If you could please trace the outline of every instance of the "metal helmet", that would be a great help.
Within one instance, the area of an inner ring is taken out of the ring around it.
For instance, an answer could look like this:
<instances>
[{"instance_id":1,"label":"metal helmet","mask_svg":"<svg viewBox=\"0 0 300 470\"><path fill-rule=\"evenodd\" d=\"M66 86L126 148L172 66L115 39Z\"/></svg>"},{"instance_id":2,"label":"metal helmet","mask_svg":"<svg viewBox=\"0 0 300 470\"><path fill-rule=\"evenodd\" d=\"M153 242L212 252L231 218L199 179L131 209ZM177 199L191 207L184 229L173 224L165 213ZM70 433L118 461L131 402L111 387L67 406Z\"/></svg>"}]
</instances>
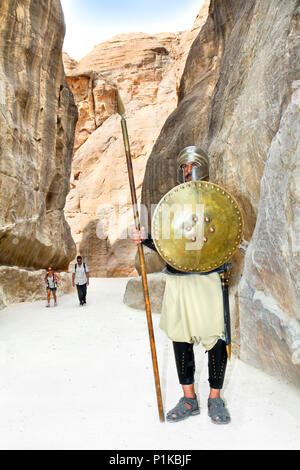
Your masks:
<instances>
[{"instance_id":1,"label":"metal helmet","mask_svg":"<svg viewBox=\"0 0 300 470\"><path fill-rule=\"evenodd\" d=\"M185 163L196 163L199 165L192 167L192 172L191 181L198 181L203 179L209 176L209 158L202 148L198 146L188 146L181 150L177 158L177 179L178 183L185 183L184 169L180 167Z\"/></svg>"}]
</instances>

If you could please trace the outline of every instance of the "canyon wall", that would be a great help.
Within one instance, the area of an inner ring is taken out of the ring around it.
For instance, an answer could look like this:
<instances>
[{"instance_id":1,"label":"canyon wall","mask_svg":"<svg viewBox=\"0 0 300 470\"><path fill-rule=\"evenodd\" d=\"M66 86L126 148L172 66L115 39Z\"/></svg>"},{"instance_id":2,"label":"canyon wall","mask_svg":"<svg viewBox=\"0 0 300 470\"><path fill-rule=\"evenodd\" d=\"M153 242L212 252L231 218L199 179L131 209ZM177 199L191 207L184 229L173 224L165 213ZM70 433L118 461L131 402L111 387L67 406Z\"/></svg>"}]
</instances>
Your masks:
<instances>
[{"instance_id":1,"label":"canyon wall","mask_svg":"<svg viewBox=\"0 0 300 470\"><path fill-rule=\"evenodd\" d=\"M300 2L296 0L264 2L253 0L212 0L207 21L191 47L180 84L178 108L167 118L148 160L142 192L142 202L148 206L158 201L176 182L176 157L182 148L189 145L200 145L210 155L211 169L211 180L225 187L241 204L245 222L245 238L251 242L244 260L239 252L233 259L232 296L232 318L235 349L242 359L273 374L278 374L295 383L300 384L299 350L300 346L300 307L299 289L300 285L299 204L300 170L299 166L300 108Z\"/></svg>"},{"instance_id":2,"label":"canyon wall","mask_svg":"<svg viewBox=\"0 0 300 470\"><path fill-rule=\"evenodd\" d=\"M0 137L1 141L0 178L1 195L0 200L0 265L39 269L47 267L50 263L57 270L67 269L70 261L75 254L75 246L63 212L69 184L74 137L74 130L77 118L77 110L66 80L62 60L62 45L65 32L64 18L59 0L2 0L0 6ZM16 287L18 282L16 268L15 273Z\"/></svg>"},{"instance_id":3,"label":"canyon wall","mask_svg":"<svg viewBox=\"0 0 300 470\"><path fill-rule=\"evenodd\" d=\"M71 190L66 203L65 214L78 249L86 260L93 276L125 276L136 275L135 262L136 248L128 238L133 222L132 211L125 155L119 115L116 112L116 88L118 88L126 109L126 115L133 159L133 164L138 200L140 201L142 183L147 160L161 128L167 117L177 105L177 99L179 82L190 45L198 33L206 19L209 2L205 2L191 30L177 34L167 33L153 34L135 33L117 36L108 41L95 46L91 52L77 63L65 53L64 60L68 83L73 93L79 112L79 118L77 123L71 181Z\"/></svg>"}]
</instances>

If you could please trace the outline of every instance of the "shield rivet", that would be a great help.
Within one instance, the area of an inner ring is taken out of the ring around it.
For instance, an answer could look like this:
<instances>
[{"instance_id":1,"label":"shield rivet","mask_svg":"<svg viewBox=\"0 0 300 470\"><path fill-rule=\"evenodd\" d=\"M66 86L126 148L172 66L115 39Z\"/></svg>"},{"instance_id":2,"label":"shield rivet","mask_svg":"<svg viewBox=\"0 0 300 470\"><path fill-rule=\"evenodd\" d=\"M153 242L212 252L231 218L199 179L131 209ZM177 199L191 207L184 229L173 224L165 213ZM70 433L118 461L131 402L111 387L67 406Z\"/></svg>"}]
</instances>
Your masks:
<instances>
[{"instance_id":1,"label":"shield rivet","mask_svg":"<svg viewBox=\"0 0 300 470\"><path fill-rule=\"evenodd\" d=\"M206 223L210 222L210 219L207 215L204 220L206 221L204 222L208 222Z\"/></svg>"},{"instance_id":2,"label":"shield rivet","mask_svg":"<svg viewBox=\"0 0 300 470\"><path fill-rule=\"evenodd\" d=\"M208 240L207 237L204 237L203 240L205 244Z\"/></svg>"},{"instance_id":3,"label":"shield rivet","mask_svg":"<svg viewBox=\"0 0 300 470\"><path fill-rule=\"evenodd\" d=\"M209 230L211 233L215 232L215 228L214 227L210 227Z\"/></svg>"}]
</instances>

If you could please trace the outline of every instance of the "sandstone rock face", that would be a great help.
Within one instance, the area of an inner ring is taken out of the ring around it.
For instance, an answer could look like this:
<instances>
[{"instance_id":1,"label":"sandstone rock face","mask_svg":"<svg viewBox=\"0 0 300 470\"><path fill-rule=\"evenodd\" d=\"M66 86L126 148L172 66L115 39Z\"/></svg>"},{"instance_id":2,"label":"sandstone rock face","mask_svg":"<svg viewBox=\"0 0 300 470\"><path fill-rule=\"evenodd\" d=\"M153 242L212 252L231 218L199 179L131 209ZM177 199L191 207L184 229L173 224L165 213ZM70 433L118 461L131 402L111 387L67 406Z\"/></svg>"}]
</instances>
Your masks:
<instances>
[{"instance_id":1,"label":"sandstone rock face","mask_svg":"<svg viewBox=\"0 0 300 470\"><path fill-rule=\"evenodd\" d=\"M126 108L126 117L130 139L137 195L139 201L146 162L164 121L177 104L178 83L183 69L189 47L205 20L208 6L206 2L192 31L178 34L164 33L152 35L141 33L116 36L111 40L98 45L78 63L65 56L65 68L69 85L74 95L79 112L79 118L76 130L75 147L71 180L71 190L67 200L65 214L78 249L82 253L90 267L93 276L136 276L135 263L136 248L128 238L133 222L131 202L120 118L116 113L116 85Z\"/></svg>"},{"instance_id":2,"label":"sandstone rock face","mask_svg":"<svg viewBox=\"0 0 300 470\"><path fill-rule=\"evenodd\" d=\"M300 129L299 112L300 72L298 59L300 51L300 1L281 2L277 0L271 2L228 0L212 0L207 20L191 48L180 85L178 107L168 118L148 160L142 194L142 202L149 206L157 202L176 183L176 157L182 148L189 145L200 145L209 153L211 162L211 180L224 186L241 204L245 221L245 238L251 240L245 261L239 253L234 258L234 271L231 290L236 301L232 313L232 322L234 326L234 346L239 349L241 358L271 373L279 374L295 383L300 384L299 357L299 286L299 143Z\"/></svg>"},{"instance_id":3,"label":"sandstone rock face","mask_svg":"<svg viewBox=\"0 0 300 470\"><path fill-rule=\"evenodd\" d=\"M166 264L162 258L157 253L146 246L143 246L144 255L146 270L147 273L153 273L160 272L165 268ZM141 267L140 265L138 252L137 250L135 261L135 266L138 273L141 277Z\"/></svg>"},{"instance_id":4,"label":"sandstone rock face","mask_svg":"<svg viewBox=\"0 0 300 470\"><path fill-rule=\"evenodd\" d=\"M64 68L70 72L77 67L77 61L72 58L65 52L62 53Z\"/></svg>"},{"instance_id":5,"label":"sandstone rock face","mask_svg":"<svg viewBox=\"0 0 300 470\"><path fill-rule=\"evenodd\" d=\"M147 276L148 280L149 295L150 301L151 313L161 313L162 301L164 291L165 287L165 281L166 275L161 273L152 273ZM141 283L140 278L136 277L137 278L130 279L127 284L123 300L125 304L132 308L133 308L145 311L144 291Z\"/></svg>"},{"instance_id":6,"label":"sandstone rock face","mask_svg":"<svg viewBox=\"0 0 300 470\"><path fill-rule=\"evenodd\" d=\"M44 279L46 271L44 270L32 270L10 266L0 266L0 284L1 288L0 293L0 310L7 306L8 304L27 301L34 301L47 299ZM64 272L60 273L61 278L58 284L57 293L58 297L63 294L71 292L73 290L71 278L71 274Z\"/></svg>"},{"instance_id":7,"label":"sandstone rock face","mask_svg":"<svg viewBox=\"0 0 300 470\"><path fill-rule=\"evenodd\" d=\"M77 106L79 116L77 124L74 146L74 153L104 121L115 112L116 106L116 87L108 82L102 75L92 71L85 72L79 75L75 70L74 72L69 72L68 78L68 82L75 98L75 102ZM79 175L75 173L75 180Z\"/></svg>"},{"instance_id":8,"label":"sandstone rock face","mask_svg":"<svg viewBox=\"0 0 300 470\"><path fill-rule=\"evenodd\" d=\"M241 336L241 357L259 366L262 364L268 372L276 371L296 383L300 383L300 300L299 296L300 284L300 189L300 166L299 162L300 150L299 140L300 132L300 82L297 82L285 108L277 132L272 141L268 153L260 188L260 202L258 208L258 217L250 246L247 253L243 275L239 288ZM290 367L291 360L294 367Z\"/></svg>"},{"instance_id":9,"label":"sandstone rock face","mask_svg":"<svg viewBox=\"0 0 300 470\"><path fill-rule=\"evenodd\" d=\"M67 193L68 193L75 125L77 117L77 111L64 74L61 51L65 28L61 6L59 0L2 0L0 7L0 134L1 144L0 177L1 192L0 207L0 264L39 268L52 264L57 269L67 269L70 260L74 255L75 248L68 225L65 220L63 210Z\"/></svg>"},{"instance_id":10,"label":"sandstone rock face","mask_svg":"<svg viewBox=\"0 0 300 470\"><path fill-rule=\"evenodd\" d=\"M65 29L62 11L59 0L2 0L0 6L0 136L1 140L0 177L1 196L0 203L0 308L9 303L40 298L45 295L44 285L41 293L40 270L35 273L32 269L37 269L51 265L58 269L67 269L70 261L75 253L75 247L63 210L69 187L72 154L77 111L65 77L62 60L62 45ZM61 292L67 290L67 281L63 280ZM24 266L31 269L19 269Z\"/></svg>"}]
</instances>

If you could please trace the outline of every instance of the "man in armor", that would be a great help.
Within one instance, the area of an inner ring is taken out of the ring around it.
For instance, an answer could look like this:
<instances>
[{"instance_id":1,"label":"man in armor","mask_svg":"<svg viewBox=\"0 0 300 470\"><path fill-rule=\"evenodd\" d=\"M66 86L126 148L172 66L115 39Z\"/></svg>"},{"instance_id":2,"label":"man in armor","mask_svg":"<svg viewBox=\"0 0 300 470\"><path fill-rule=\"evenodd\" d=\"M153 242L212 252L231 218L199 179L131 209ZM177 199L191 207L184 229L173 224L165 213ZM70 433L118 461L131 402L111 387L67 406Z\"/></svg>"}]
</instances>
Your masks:
<instances>
[{"instance_id":1,"label":"man in armor","mask_svg":"<svg viewBox=\"0 0 300 470\"><path fill-rule=\"evenodd\" d=\"M208 353L208 366L210 391L208 401L208 413L213 423L218 424L228 424L230 420L230 415L220 394L223 385L227 361L227 355L225 338L223 296L220 276L223 266L208 272L194 273L180 271L167 264L164 271L167 275L160 322L160 327L172 341L173 345L178 376L183 392L183 396L174 408L167 413L167 421L172 422L179 421L200 413L198 402L194 386L195 363L193 345L202 343ZM178 170L177 174L178 184L192 181L208 181L209 173L209 157L199 146L190 146L185 148L179 153L177 161ZM153 250L157 250L150 233L147 238L143 227L141 231L133 230L133 239L136 245L141 242Z\"/></svg>"}]
</instances>

